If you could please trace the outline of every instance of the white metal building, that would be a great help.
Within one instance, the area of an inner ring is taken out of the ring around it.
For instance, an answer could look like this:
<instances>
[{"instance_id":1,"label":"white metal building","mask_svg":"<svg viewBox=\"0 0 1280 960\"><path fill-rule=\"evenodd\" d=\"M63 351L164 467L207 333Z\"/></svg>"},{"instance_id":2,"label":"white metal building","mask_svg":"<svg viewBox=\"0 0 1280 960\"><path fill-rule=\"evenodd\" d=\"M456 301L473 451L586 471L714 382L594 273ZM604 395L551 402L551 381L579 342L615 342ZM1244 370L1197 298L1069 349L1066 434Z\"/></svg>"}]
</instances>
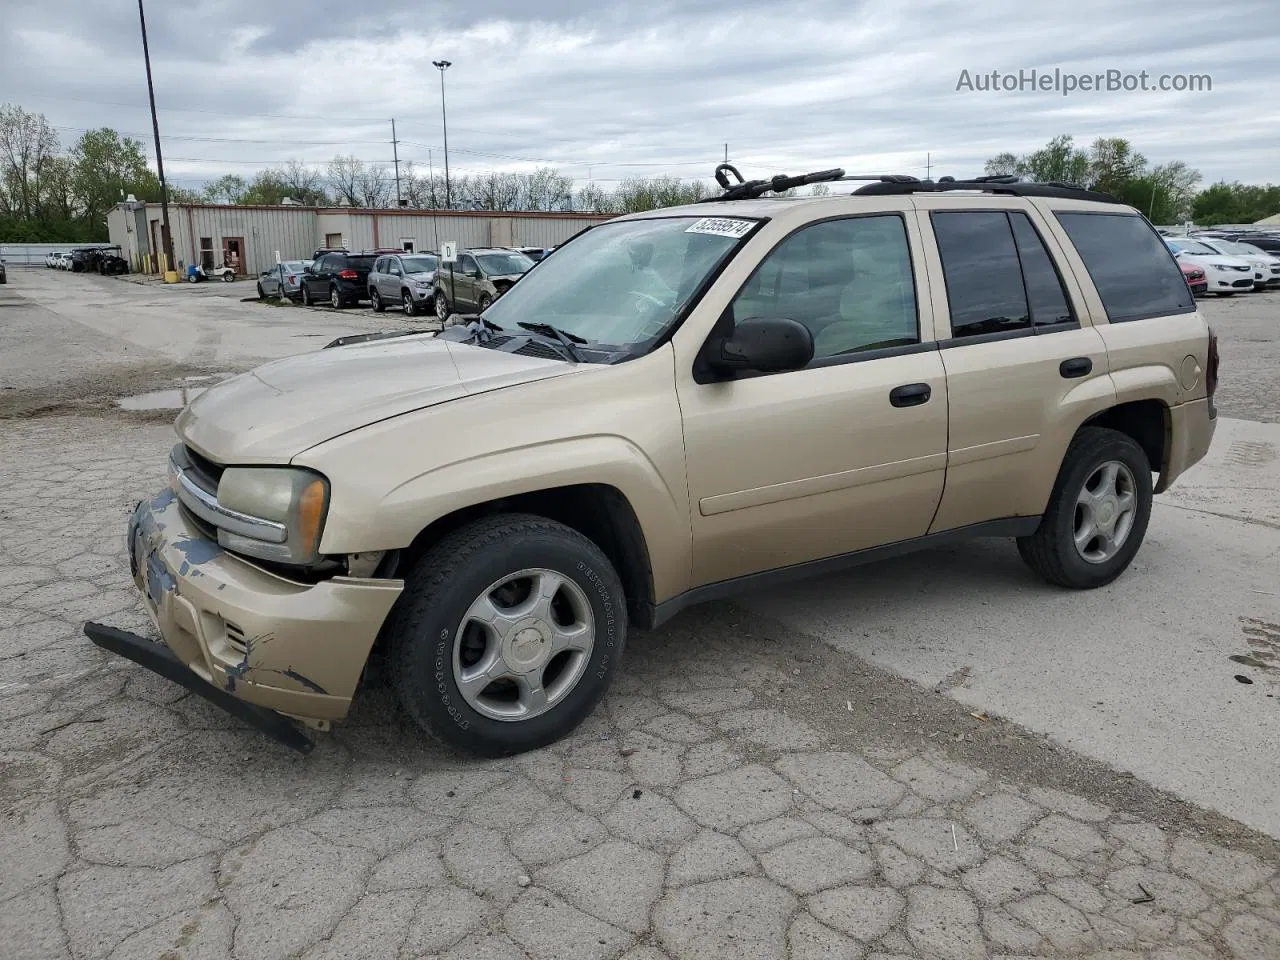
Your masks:
<instances>
[{"instance_id":1,"label":"white metal building","mask_svg":"<svg viewBox=\"0 0 1280 960\"><path fill-rule=\"evenodd\" d=\"M395 249L437 250L442 242L455 241L460 249L484 246L552 246L563 242L588 225L610 219L607 215L564 213L521 213L308 207L292 205L259 206L169 204L169 216L177 270L182 273L190 262L210 267L226 263L242 274L256 274L280 260L309 259L319 247L344 247L351 250ZM120 245L136 272L157 272L157 254L161 247L161 204L121 203L108 214L109 242Z\"/></svg>"}]
</instances>

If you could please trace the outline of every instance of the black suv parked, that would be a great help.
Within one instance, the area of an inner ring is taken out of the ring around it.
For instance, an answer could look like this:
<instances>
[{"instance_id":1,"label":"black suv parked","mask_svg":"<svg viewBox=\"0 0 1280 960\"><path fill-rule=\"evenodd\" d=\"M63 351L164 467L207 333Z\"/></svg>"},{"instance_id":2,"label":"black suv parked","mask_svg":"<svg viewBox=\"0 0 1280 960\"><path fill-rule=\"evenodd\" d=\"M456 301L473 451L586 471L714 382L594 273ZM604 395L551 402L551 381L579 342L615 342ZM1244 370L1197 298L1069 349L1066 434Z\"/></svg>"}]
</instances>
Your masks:
<instances>
[{"instance_id":1,"label":"black suv parked","mask_svg":"<svg viewBox=\"0 0 1280 960\"><path fill-rule=\"evenodd\" d=\"M377 255L373 253L349 253L332 252L319 255L301 276L301 300L305 306L327 301L336 310L368 299L368 276Z\"/></svg>"}]
</instances>

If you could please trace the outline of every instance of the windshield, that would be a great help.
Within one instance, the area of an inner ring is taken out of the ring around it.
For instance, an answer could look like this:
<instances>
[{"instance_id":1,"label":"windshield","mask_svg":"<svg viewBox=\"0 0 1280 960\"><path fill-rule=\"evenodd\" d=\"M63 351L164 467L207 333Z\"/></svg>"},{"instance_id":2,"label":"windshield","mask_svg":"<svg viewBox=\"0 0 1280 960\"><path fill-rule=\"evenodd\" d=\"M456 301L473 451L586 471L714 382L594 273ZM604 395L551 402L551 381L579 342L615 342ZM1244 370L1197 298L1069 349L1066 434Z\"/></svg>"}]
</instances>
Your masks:
<instances>
[{"instance_id":1,"label":"windshield","mask_svg":"<svg viewBox=\"0 0 1280 960\"><path fill-rule=\"evenodd\" d=\"M295 273L302 272L307 261L284 261L281 265L287 273Z\"/></svg>"},{"instance_id":2,"label":"windshield","mask_svg":"<svg viewBox=\"0 0 1280 960\"><path fill-rule=\"evenodd\" d=\"M1201 242L1195 241L1180 240L1172 244L1173 248L1177 251L1186 252L1202 255L1213 255L1219 252Z\"/></svg>"},{"instance_id":3,"label":"windshield","mask_svg":"<svg viewBox=\"0 0 1280 960\"><path fill-rule=\"evenodd\" d=\"M483 271L488 275L498 275L521 274L531 269L534 263L530 258L521 253L505 253L477 254L476 257Z\"/></svg>"},{"instance_id":4,"label":"windshield","mask_svg":"<svg viewBox=\"0 0 1280 960\"><path fill-rule=\"evenodd\" d=\"M437 268L437 261L435 257L423 255L409 257L402 257L401 261L405 274L427 273L432 272Z\"/></svg>"},{"instance_id":5,"label":"windshield","mask_svg":"<svg viewBox=\"0 0 1280 960\"><path fill-rule=\"evenodd\" d=\"M660 335L706 278L720 266L754 221L723 218L672 217L611 222L591 229L556 251L489 308L484 317L503 328L517 328L518 323L551 324L588 342L630 346Z\"/></svg>"},{"instance_id":6,"label":"windshield","mask_svg":"<svg viewBox=\"0 0 1280 960\"><path fill-rule=\"evenodd\" d=\"M1218 241L1217 246L1224 252L1232 255L1255 256L1257 251L1248 245L1236 242L1224 241Z\"/></svg>"}]
</instances>

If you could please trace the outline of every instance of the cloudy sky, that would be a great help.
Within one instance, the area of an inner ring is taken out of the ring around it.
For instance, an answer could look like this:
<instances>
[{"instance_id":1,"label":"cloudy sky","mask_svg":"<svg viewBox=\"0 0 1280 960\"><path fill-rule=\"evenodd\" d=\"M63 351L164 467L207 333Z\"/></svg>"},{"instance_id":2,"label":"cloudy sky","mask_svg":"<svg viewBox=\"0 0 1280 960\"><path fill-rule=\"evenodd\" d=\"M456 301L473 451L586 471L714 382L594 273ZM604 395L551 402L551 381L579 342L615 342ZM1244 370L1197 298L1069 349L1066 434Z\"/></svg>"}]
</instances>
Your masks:
<instances>
[{"instance_id":1,"label":"cloudy sky","mask_svg":"<svg viewBox=\"0 0 1280 960\"><path fill-rule=\"evenodd\" d=\"M979 174L984 160L1001 151L1025 152L1064 132L1083 144L1099 136L1126 136L1153 162L1184 159L1211 181L1280 182L1280 0L1232 0L1182 4L1161 0L1079 0L1053 5L1032 0L802 0L791 4L760 1L487 0L477 3L412 0L148 0L148 27L167 174L182 187L295 158L320 165L340 151L373 163L391 161L390 118L396 118L401 160L441 164L440 78L431 60L452 60L446 77L451 171L457 173L554 165L577 180L610 185L631 175L708 176L725 151L748 177L842 166L851 173L904 172L924 176L929 156L934 176ZM45 114L68 144L86 128L107 125L152 144L135 0L3 0L0 30L0 98ZM957 91L961 76L1034 70L1080 74L1149 72L1149 76L1209 74L1211 92Z\"/></svg>"}]
</instances>

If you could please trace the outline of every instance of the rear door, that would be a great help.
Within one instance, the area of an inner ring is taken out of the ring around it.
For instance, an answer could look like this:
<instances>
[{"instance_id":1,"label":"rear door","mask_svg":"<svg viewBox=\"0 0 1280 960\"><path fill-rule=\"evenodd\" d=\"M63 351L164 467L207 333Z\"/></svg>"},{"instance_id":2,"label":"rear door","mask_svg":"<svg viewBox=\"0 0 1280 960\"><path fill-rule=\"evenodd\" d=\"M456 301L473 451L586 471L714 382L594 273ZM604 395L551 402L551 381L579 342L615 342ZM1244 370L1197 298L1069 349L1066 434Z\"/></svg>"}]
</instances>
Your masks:
<instances>
[{"instance_id":1,"label":"rear door","mask_svg":"<svg viewBox=\"0 0 1280 960\"><path fill-rule=\"evenodd\" d=\"M939 532L1004 518L1038 516L1043 512L1067 447L1079 423L1114 404L1105 343L1093 326L1081 291L1070 272L1059 269L1062 253L1036 209L1020 198L984 198L981 209L971 199L917 196L918 213L939 327L940 355L946 371L949 412L947 473L943 496L930 532Z\"/></svg>"}]
</instances>

